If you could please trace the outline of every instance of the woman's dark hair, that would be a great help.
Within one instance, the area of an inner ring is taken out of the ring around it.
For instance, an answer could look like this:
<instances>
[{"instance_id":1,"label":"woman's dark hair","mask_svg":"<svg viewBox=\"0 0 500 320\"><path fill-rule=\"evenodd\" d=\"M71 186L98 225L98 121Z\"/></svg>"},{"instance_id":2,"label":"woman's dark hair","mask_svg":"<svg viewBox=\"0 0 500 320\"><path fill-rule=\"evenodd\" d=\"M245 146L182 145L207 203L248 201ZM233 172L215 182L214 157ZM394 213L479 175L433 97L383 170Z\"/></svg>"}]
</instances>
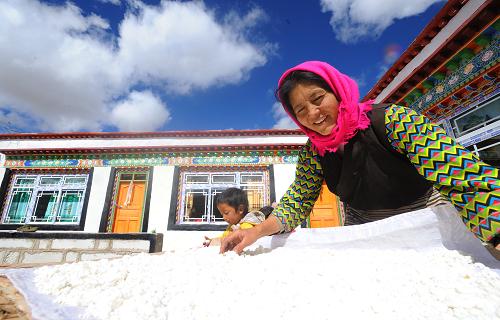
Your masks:
<instances>
[{"instance_id":1,"label":"woman's dark hair","mask_svg":"<svg viewBox=\"0 0 500 320\"><path fill-rule=\"evenodd\" d=\"M224 203L235 209L237 211L243 205L243 213L246 214L248 213L249 204L246 192L241 189L232 187L234 188L229 188L220 193L216 199L216 204L218 205Z\"/></svg>"},{"instance_id":2,"label":"woman's dark hair","mask_svg":"<svg viewBox=\"0 0 500 320\"><path fill-rule=\"evenodd\" d=\"M289 95L292 90L299 84L313 84L318 86L328 92L333 93L333 91L326 81L318 75L314 73L308 71L296 70L288 74L282 82L281 86L275 91L275 96L278 101L282 102L285 107L291 115L296 116L290 103Z\"/></svg>"},{"instance_id":3,"label":"woman's dark hair","mask_svg":"<svg viewBox=\"0 0 500 320\"><path fill-rule=\"evenodd\" d=\"M266 219L270 214L271 214L274 209L274 207L270 206L266 206L262 207L259 211L263 213Z\"/></svg>"}]
</instances>

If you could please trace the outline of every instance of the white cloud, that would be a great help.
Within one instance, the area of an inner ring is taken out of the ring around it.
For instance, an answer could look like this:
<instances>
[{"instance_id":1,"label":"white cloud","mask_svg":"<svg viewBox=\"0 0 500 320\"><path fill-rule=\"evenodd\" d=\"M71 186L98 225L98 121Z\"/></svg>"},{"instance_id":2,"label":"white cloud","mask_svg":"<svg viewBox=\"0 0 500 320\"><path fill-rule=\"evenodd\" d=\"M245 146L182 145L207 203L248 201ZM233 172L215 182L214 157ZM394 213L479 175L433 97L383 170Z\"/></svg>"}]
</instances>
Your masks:
<instances>
[{"instance_id":1,"label":"white cloud","mask_svg":"<svg viewBox=\"0 0 500 320\"><path fill-rule=\"evenodd\" d=\"M43 4L34 0L0 0L0 87L0 108L19 114L28 114L36 125L30 130L57 131L74 131L87 130L98 131L111 124L112 114L119 128L144 128L144 124L140 117L130 120L138 122L136 126L131 124L125 125L125 119L116 115L116 97L127 97L132 89L138 85L149 90L181 94L201 89L245 81L251 70L265 64L267 53L262 48L269 44L254 44L247 41L244 35L259 15L252 12L238 20L238 28L248 28L234 31L226 21L218 22L210 11L200 2L162 2L157 8L128 0L128 12L121 23L118 35L113 35L106 20L95 14L84 16L79 8L70 3L60 6ZM154 129L162 125L155 123Z\"/></svg>"},{"instance_id":2,"label":"white cloud","mask_svg":"<svg viewBox=\"0 0 500 320\"><path fill-rule=\"evenodd\" d=\"M0 110L0 133L13 133L17 132L28 131L33 124L28 115L15 112L8 110Z\"/></svg>"},{"instance_id":3,"label":"white cloud","mask_svg":"<svg viewBox=\"0 0 500 320\"><path fill-rule=\"evenodd\" d=\"M127 99L122 100L115 106L111 112L111 123L117 127L121 131L153 131L158 129L170 119L170 113L167 108L159 98L155 96L149 91L140 92L134 91L130 93Z\"/></svg>"},{"instance_id":4,"label":"white cloud","mask_svg":"<svg viewBox=\"0 0 500 320\"><path fill-rule=\"evenodd\" d=\"M266 63L265 53L255 46L245 41L241 33L235 33L241 26L241 22L236 19L238 28L233 28L230 24L222 25L217 23L212 13L204 7L203 2L181 2L163 2L160 8L143 5L140 15L129 13L121 24L119 45L120 49L119 59L123 64L132 69L130 73L133 81L142 81L148 83L162 83L168 90L180 93L185 93L197 88L205 89L211 86L239 82L247 77L250 70Z\"/></svg>"},{"instance_id":5,"label":"white cloud","mask_svg":"<svg viewBox=\"0 0 500 320\"><path fill-rule=\"evenodd\" d=\"M345 43L354 43L363 38L376 38L397 19L401 19L419 14L424 12L433 4L444 0L386 0L382 1L378 0L321 0L322 12L332 12L332 16L330 22L337 39Z\"/></svg>"},{"instance_id":6,"label":"white cloud","mask_svg":"<svg viewBox=\"0 0 500 320\"><path fill-rule=\"evenodd\" d=\"M241 16L235 11L231 11L226 14L224 18L225 23L224 24L234 29L244 32L248 29L255 26L258 23L264 20L268 20L268 17L264 11L259 7L255 7L250 10L245 16Z\"/></svg>"},{"instance_id":7,"label":"white cloud","mask_svg":"<svg viewBox=\"0 0 500 320\"><path fill-rule=\"evenodd\" d=\"M275 102L272 107L272 109L273 117L276 123L273 127L273 129L297 129L298 127L295 123L285 111L282 106L280 102Z\"/></svg>"},{"instance_id":8,"label":"white cloud","mask_svg":"<svg viewBox=\"0 0 500 320\"><path fill-rule=\"evenodd\" d=\"M115 5L119 5L121 4L121 0L97 0L100 2L105 3L109 3Z\"/></svg>"}]
</instances>

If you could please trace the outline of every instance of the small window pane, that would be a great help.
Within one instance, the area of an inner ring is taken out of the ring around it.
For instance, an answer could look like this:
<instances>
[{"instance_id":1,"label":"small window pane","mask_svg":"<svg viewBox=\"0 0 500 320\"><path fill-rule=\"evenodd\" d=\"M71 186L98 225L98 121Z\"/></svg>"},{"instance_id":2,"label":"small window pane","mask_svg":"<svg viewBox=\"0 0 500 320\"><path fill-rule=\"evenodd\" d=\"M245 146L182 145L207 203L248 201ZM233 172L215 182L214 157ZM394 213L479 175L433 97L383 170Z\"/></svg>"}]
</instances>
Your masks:
<instances>
[{"instance_id":1,"label":"small window pane","mask_svg":"<svg viewBox=\"0 0 500 320\"><path fill-rule=\"evenodd\" d=\"M65 177L64 182L66 184L74 185L78 184L82 184L86 183L86 177Z\"/></svg>"},{"instance_id":2,"label":"small window pane","mask_svg":"<svg viewBox=\"0 0 500 320\"><path fill-rule=\"evenodd\" d=\"M35 180L34 176L33 178L17 177L16 180L15 185L34 185L35 181Z\"/></svg>"},{"instance_id":3,"label":"small window pane","mask_svg":"<svg viewBox=\"0 0 500 320\"><path fill-rule=\"evenodd\" d=\"M132 180L133 178L133 174L122 174L121 173L120 178L122 181L125 180Z\"/></svg>"},{"instance_id":4,"label":"small window pane","mask_svg":"<svg viewBox=\"0 0 500 320\"><path fill-rule=\"evenodd\" d=\"M186 175L186 183L209 183L209 176L207 175Z\"/></svg>"},{"instance_id":5,"label":"small window pane","mask_svg":"<svg viewBox=\"0 0 500 320\"><path fill-rule=\"evenodd\" d=\"M213 175L212 178L212 183L235 183L235 175Z\"/></svg>"},{"instance_id":6,"label":"small window pane","mask_svg":"<svg viewBox=\"0 0 500 320\"><path fill-rule=\"evenodd\" d=\"M137 181L145 181L147 178L146 179L147 175L145 174L135 174L134 176L134 180Z\"/></svg>"},{"instance_id":7,"label":"small window pane","mask_svg":"<svg viewBox=\"0 0 500 320\"><path fill-rule=\"evenodd\" d=\"M61 179L61 177L42 177L40 181L40 184L43 185L58 185L60 183Z\"/></svg>"},{"instance_id":8,"label":"small window pane","mask_svg":"<svg viewBox=\"0 0 500 320\"><path fill-rule=\"evenodd\" d=\"M213 222L224 222L224 218L223 220L222 215L220 212L217 207L217 199L219 194L222 193L225 189L214 188L213 190L212 188L212 213L210 221Z\"/></svg>"},{"instance_id":9,"label":"small window pane","mask_svg":"<svg viewBox=\"0 0 500 320\"><path fill-rule=\"evenodd\" d=\"M56 222L78 222L81 204L83 201L83 191L64 191L61 197L61 202L56 220Z\"/></svg>"},{"instance_id":10,"label":"small window pane","mask_svg":"<svg viewBox=\"0 0 500 320\"><path fill-rule=\"evenodd\" d=\"M256 211L263 207L265 205L264 202L264 189L261 187L251 186L253 187L242 187L242 189L246 191L248 199L249 205L249 211Z\"/></svg>"},{"instance_id":11,"label":"small window pane","mask_svg":"<svg viewBox=\"0 0 500 320\"><path fill-rule=\"evenodd\" d=\"M34 214L30 217L32 222L52 222L54 216L55 206L57 201L58 191L40 191L37 195Z\"/></svg>"},{"instance_id":12,"label":"small window pane","mask_svg":"<svg viewBox=\"0 0 500 320\"><path fill-rule=\"evenodd\" d=\"M486 163L498 168L500 168L500 144L497 144L479 151L479 155L480 159Z\"/></svg>"},{"instance_id":13,"label":"small window pane","mask_svg":"<svg viewBox=\"0 0 500 320\"><path fill-rule=\"evenodd\" d=\"M21 191L17 190L14 191L12 196L10 205L7 216L4 222L7 223L24 223L26 216L29 202L30 202L32 189L26 189Z\"/></svg>"},{"instance_id":14,"label":"small window pane","mask_svg":"<svg viewBox=\"0 0 500 320\"><path fill-rule=\"evenodd\" d=\"M261 175L241 175L241 183L262 183L263 181L263 176Z\"/></svg>"},{"instance_id":15,"label":"small window pane","mask_svg":"<svg viewBox=\"0 0 500 320\"><path fill-rule=\"evenodd\" d=\"M206 222L206 212L208 200L208 194L207 190L203 189L195 189L193 190L187 190L186 193L184 213L184 222Z\"/></svg>"}]
</instances>

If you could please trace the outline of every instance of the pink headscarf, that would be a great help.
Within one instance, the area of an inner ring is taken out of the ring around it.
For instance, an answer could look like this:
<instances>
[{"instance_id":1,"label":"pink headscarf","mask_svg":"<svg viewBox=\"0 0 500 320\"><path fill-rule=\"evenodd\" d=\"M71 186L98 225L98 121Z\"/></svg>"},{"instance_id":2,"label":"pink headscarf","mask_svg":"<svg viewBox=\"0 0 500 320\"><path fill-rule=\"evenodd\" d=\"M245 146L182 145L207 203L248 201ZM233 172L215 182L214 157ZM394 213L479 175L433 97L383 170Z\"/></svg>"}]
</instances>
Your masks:
<instances>
[{"instance_id":1,"label":"pink headscarf","mask_svg":"<svg viewBox=\"0 0 500 320\"><path fill-rule=\"evenodd\" d=\"M323 78L330 87L339 102L338 109L338 116L336 125L330 134L326 136L322 135L307 128L300 124L294 115L289 112L286 107L284 109L301 129L310 139L313 145L322 157L326 151L335 152L340 146L345 144L356 134L358 130L365 130L370 124L370 120L367 116L367 112L372 109L371 105L373 100L360 103L358 86L354 80L343 74L327 63L318 61L307 61L292 68L283 73L277 84L280 88L284 80L291 72L296 70L307 71L314 73ZM283 101L280 96L283 105Z\"/></svg>"}]
</instances>

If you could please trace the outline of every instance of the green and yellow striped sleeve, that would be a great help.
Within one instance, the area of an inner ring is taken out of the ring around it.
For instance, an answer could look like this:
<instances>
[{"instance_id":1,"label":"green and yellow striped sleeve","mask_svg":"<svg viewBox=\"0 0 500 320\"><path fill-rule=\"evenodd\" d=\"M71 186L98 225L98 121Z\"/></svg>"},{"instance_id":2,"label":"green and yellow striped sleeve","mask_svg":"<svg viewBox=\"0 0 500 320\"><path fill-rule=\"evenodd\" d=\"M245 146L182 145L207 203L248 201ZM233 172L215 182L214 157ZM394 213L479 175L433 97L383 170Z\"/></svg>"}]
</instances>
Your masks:
<instances>
[{"instance_id":1,"label":"green and yellow striped sleeve","mask_svg":"<svg viewBox=\"0 0 500 320\"><path fill-rule=\"evenodd\" d=\"M318 158L318 154L312 148L309 140L306 145L300 151L296 168L295 179L281 199L279 203L272 213L278 218L282 225L281 232L289 232L307 218L319 195L323 181L323 177L321 165Z\"/></svg>"},{"instance_id":2,"label":"green and yellow striped sleeve","mask_svg":"<svg viewBox=\"0 0 500 320\"><path fill-rule=\"evenodd\" d=\"M449 137L441 127L433 123L427 118L408 108L393 105L386 109L385 123L389 141L395 149L406 155L421 175L433 183L436 189L450 200L460 213L462 219L466 226L480 239L484 241L489 241L500 232L500 176L499 169L480 161L480 159Z\"/></svg>"}]
</instances>

